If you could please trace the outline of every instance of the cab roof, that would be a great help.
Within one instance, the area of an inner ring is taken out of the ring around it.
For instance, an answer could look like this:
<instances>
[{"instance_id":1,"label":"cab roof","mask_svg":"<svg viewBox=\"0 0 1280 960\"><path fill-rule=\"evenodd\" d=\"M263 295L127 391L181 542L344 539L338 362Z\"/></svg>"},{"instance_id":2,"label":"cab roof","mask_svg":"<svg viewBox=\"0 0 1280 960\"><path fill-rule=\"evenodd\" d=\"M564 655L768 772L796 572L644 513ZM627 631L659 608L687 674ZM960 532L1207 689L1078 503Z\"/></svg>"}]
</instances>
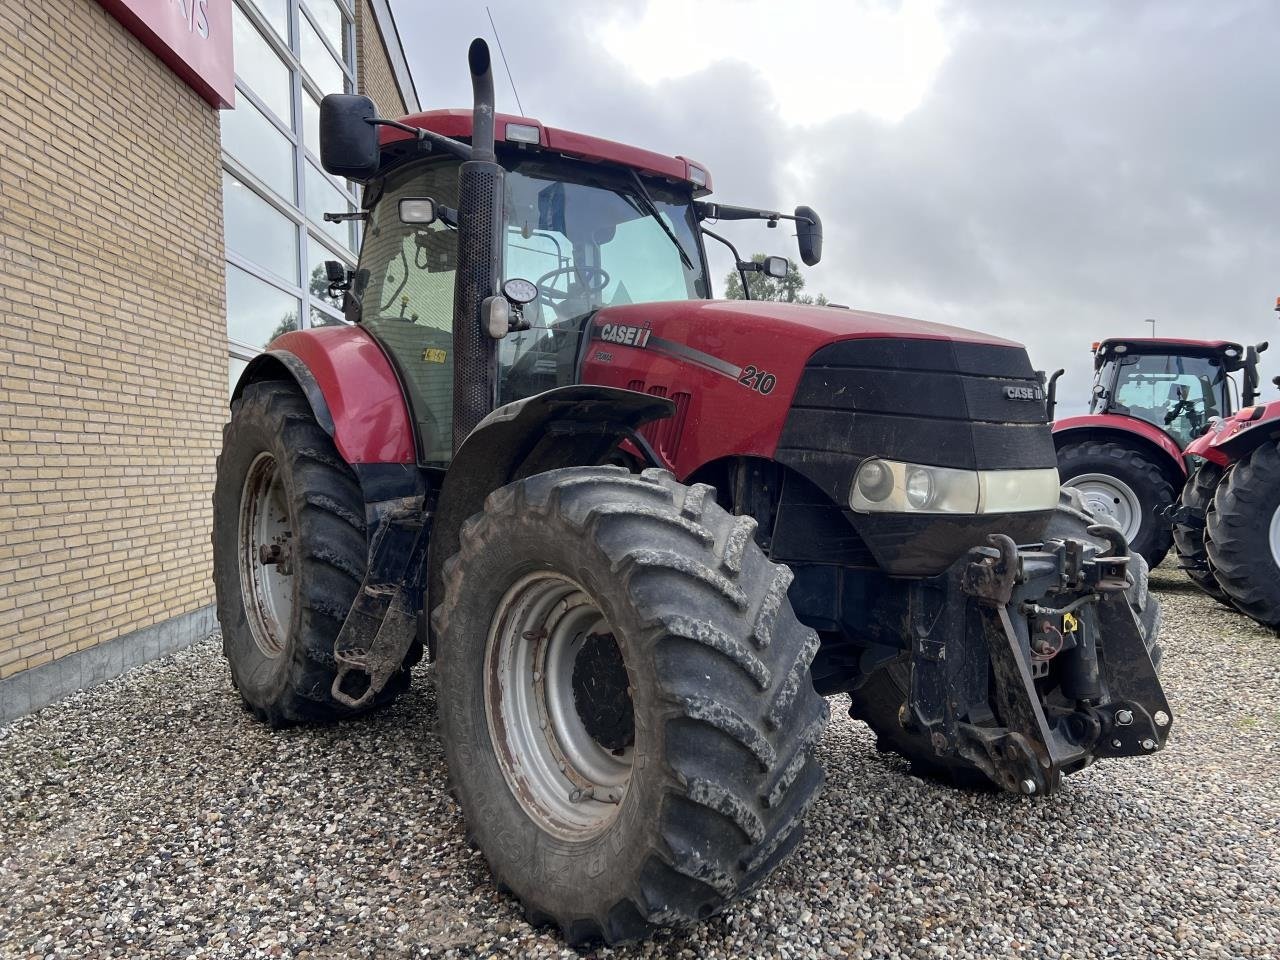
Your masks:
<instances>
[{"instance_id":1,"label":"cab roof","mask_svg":"<svg viewBox=\"0 0 1280 960\"><path fill-rule=\"evenodd\" d=\"M495 116L495 140L499 143L535 149L542 149L584 160L632 167L641 173L692 184L694 197L706 196L712 192L711 176L705 166L684 156L671 156L601 138L547 126L535 119L497 112ZM400 118L401 123L455 139L471 140L473 114L471 109L438 109L413 114ZM383 125L380 129L380 143L385 146L411 139L409 133Z\"/></svg>"},{"instance_id":2,"label":"cab roof","mask_svg":"<svg viewBox=\"0 0 1280 960\"><path fill-rule=\"evenodd\" d=\"M1244 349L1239 343L1222 340L1200 340L1177 338L1109 338L1094 344L1095 368L1099 367L1108 355L1115 353L1175 355L1194 357L1211 357L1224 356L1229 360L1238 360L1244 356ZM1116 347L1124 348L1117 352Z\"/></svg>"}]
</instances>

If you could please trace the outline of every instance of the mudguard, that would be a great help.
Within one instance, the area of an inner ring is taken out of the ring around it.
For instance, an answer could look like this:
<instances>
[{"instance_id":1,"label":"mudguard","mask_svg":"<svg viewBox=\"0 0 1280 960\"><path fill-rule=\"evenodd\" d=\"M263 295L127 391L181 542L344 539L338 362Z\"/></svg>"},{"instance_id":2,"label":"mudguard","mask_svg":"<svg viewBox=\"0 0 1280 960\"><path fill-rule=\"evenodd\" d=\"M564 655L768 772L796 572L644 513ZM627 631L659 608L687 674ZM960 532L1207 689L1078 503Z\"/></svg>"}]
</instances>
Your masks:
<instances>
[{"instance_id":1,"label":"mudguard","mask_svg":"<svg viewBox=\"0 0 1280 960\"><path fill-rule=\"evenodd\" d=\"M1087 439L1131 441L1135 438L1163 453L1179 476L1185 478L1187 473L1182 450L1170 435L1156 426L1138 418L1111 414L1087 414L1056 421L1053 426L1053 438L1056 446Z\"/></svg>"},{"instance_id":2,"label":"mudguard","mask_svg":"<svg viewBox=\"0 0 1280 960\"><path fill-rule=\"evenodd\" d=\"M300 385L321 427L334 439L336 447L348 464L412 464L416 462L415 432L402 385L386 355L370 334L358 327L325 327L287 333L273 341L268 351L254 358L241 376L232 397L236 398L248 383L288 376Z\"/></svg>"},{"instance_id":3,"label":"mudguard","mask_svg":"<svg viewBox=\"0 0 1280 960\"><path fill-rule=\"evenodd\" d=\"M441 595L443 562L459 550L461 524L482 509L487 494L514 480L561 467L597 464L624 438L648 447L635 431L640 425L672 415L675 406L670 400L626 389L588 385L573 385L550 390L500 407L486 416L467 437L453 459L441 486L428 552L428 604L434 605ZM434 657L434 628L428 640L429 656Z\"/></svg>"},{"instance_id":4,"label":"mudguard","mask_svg":"<svg viewBox=\"0 0 1280 960\"><path fill-rule=\"evenodd\" d=\"M1242 459L1263 443L1280 435L1280 401L1273 401L1264 405L1244 408L1232 417L1222 422L1220 429L1213 430L1196 439L1188 448L1187 452L1204 458L1223 466Z\"/></svg>"}]
</instances>

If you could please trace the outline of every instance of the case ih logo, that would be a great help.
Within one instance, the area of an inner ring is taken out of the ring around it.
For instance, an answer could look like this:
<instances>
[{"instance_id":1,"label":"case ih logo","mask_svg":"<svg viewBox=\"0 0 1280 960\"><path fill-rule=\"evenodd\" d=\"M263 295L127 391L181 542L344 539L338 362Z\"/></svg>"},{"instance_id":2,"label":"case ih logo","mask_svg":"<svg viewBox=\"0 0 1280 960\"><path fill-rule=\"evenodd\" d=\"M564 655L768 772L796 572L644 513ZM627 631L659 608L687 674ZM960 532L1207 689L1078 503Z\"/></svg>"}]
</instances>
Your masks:
<instances>
[{"instance_id":1,"label":"case ih logo","mask_svg":"<svg viewBox=\"0 0 1280 960\"><path fill-rule=\"evenodd\" d=\"M604 324L599 330L599 336L602 340L613 343L638 347L644 347L648 342L651 330L643 328L616 324Z\"/></svg>"},{"instance_id":2,"label":"case ih logo","mask_svg":"<svg viewBox=\"0 0 1280 960\"><path fill-rule=\"evenodd\" d=\"M1044 397L1043 391L1037 386L1007 385L1003 388L1005 397L1012 400L1029 401L1042 401Z\"/></svg>"}]
</instances>

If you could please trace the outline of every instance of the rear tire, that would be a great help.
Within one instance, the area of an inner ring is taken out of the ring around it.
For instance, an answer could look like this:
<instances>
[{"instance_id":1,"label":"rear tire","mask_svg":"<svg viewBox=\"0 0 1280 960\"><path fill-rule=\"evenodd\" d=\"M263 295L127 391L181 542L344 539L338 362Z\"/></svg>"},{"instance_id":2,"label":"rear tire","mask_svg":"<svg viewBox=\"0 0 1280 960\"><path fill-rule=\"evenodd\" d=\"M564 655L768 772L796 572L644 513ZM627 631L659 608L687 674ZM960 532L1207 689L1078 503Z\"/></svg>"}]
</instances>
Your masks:
<instances>
[{"instance_id":1,"label":"rear tire","mask_svg":"<svg viewBox=\"0 0 1280 960\"><path fill-rule=\"evenodd\" d=\"M1214 494L1224 474L1222 467L1206 461L1189 477L1180 497L1180 507L1194 514L1199 520L1174 524L1173 537L1181 567L1190 579L1208 595L1222 604L1234 608L1231 600L1218 583L1210 561L1207 546L1210 536L1208 532L1208 517L1214 510Z\"/></svg>"},{"instance_id":2,"label":"rear tire","mask_svg":"<svg viewBox=\"0 0 1280 960\"><path fill-rule=\"evenodd\" d=\"M1206 529L1209 535L1207 550L1220 587L1238 610L1264 625L1273 628L1280 628L1280 447L1275 440L1261 446L1231 468L1216 490L1213 510L1207 517Z\"/></svg>"},{"instance_id":3,"label":"rear tire","mask_svg":"<svg viewBox=\"0 0 1280 960\"><path fill-rule=\"evenodd\" d=\"M995 790L998 786L979 768L964 758L937 756L927 735L905 729L898 718L909 693L911 654L905 651L900 656L873 672L861 686L851 694L850 716L867 724L875 734L878 751L898 754L908 761L912 774L964 789ZM1141 555L1134 554L1130 556L1133 581L1128 591L1128 599L1153 660L1159 666L1161 655L1158 639L1161 622L1160 604L1149 592L1148 568ZM1047 538L1079 538L1102 544L1086 532L1088 526L1099 521L1085 507L1078 491L1064 487L1054 518L1050 522Z\"/></svg>"},{"instance_id":4,"label":"rear tire","mask_svg":"<svg viewBox=\"0 0 1280 960\"><path fill-rule=\"evenodd\" d=\"M331 721L359 713L334 700L329 692L336 673L333 644L364 578L367 561L364 503L359 482L315 417L297 385L286 381L250 383L234 403L217 464L212 542L218 617L234 685L253 714L275 728L293 723ZM388 682L372 706L387 704L408 684L409 672L403 668ZM274 542L281 546L280 560L264 565L259 551Z\"/></svg>"},{"instance_id":5,"label":"rear tire","mask_svg":"<svg viewBox=\"0 0 1280 960\"><path fill-rule=\"evenodd\" d=\"M796 620L786 596L791 571L768 560L753 541L755 521L726 514L707 485L683 486L663 471L590 467L553 470L509 485L489 495L483 511L463 525L460 552L444 565L445 597L434 617L440 641L436 672L441 733L453 786L473 837L499 884L521 900L531 921L557 924L570 944L600 939L613 943L648 935L654 928L700 921L767 876L801 839L803 815L818 795L824 775L813 753L827 723L827 706L812 688L808 672L819 638ZM599 707L629 703L630 718Z\"/></svg>"},{"instance_id":6,"label":"rear tire","mask_svg":"<svg viewBox=\"0 0 1280 960\"><path fill-rule=\"evenodd\" d=\"M1140 554L1151 568L1158 566L1173 545L1170 524L1158 514L1176 501L1176 490L1161 465L1142 452L1114 442L1085 441L1064 446L1058 450L1058 467L1063 487L1079 488L1088 509L1097 516L1109 515L1126 535L1132 552Z\"/></svg>"}]
</instances>

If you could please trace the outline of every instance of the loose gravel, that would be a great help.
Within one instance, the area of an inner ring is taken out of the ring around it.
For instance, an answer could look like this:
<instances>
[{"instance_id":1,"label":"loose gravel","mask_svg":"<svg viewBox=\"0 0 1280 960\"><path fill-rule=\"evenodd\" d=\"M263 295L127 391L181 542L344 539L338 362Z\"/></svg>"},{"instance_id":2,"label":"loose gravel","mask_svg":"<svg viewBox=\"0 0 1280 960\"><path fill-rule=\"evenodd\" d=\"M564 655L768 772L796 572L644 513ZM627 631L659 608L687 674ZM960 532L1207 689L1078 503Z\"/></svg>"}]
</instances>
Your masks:
<instances>
[{"instance_id":1,"label":"loose gravel","mask_svg":"<svg viewBox=\"0 0 1280 960\"><path fill-rule=\"evenodd\" d=\"M496 892L447 792L430 683L421 677L410 694L379 716L328 728L270 732L241 711L214 638L0 729L0 955L7 957L249 957L576 956L552 932L528 927L513 900ZM1177 571L1161 569L1152 577L1165 605L1165 683L1177 720L1169 750L1142 761L1101 763L1072 779L1051 801L956 792L912 778L895 758L876 753L869 732L837 708L823 748L829 785L810 817L808 839L764 887L693 931L665 934L637 946L586 952L609 957L1169 957L1275 958L1280 944L1280 639L1200 595Z\"/></svg>"}]
</instances>

